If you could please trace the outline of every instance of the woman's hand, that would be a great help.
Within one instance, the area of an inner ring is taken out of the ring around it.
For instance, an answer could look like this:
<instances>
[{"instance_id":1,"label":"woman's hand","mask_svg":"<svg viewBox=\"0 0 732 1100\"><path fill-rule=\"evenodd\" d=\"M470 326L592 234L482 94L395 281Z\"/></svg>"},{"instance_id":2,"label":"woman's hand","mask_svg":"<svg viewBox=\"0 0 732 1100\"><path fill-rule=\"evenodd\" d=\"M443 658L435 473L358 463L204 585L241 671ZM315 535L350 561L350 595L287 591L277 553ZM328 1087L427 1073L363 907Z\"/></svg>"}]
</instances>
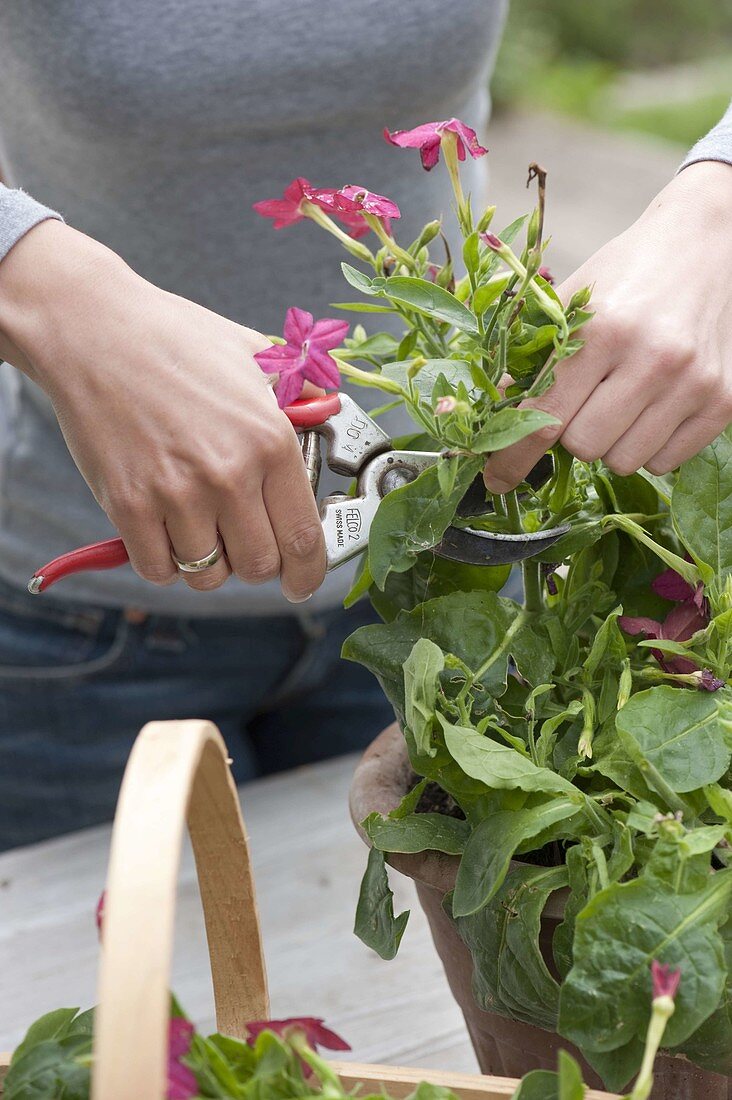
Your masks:
<instances>
[{"instance_id":1,"label":"woman's hand","mask_svg":"<svg viewBox=\"0 0 732 1100\"><path fill-rule=\"evenodd\" d=\"M220 531L227 555L204 572L183 574L190 587L207 591L221 585L232 571L247 583L261 583L280 575L283 592L292 603L304 600L321 584L325 573L325 549L319 517L295 433L276 401L252 355L269 344L264 336L145 282L111 251L61 223L46 220L20 240L0 265L0 354L32 377L50 396L72 456L97 499L124 540L134 569L146 580L165 586L179 576L170 549L183 561L197 560L212 552Z\"/></svg>"},{"instance_id":2,"label":"woman's hand","mask_svg":"<svg viewBox=\"0 0 732 1100\"><path fill-rule=\"evenodd\" d=\"M732 422L732 165L704 161L686 168L661 192L635 224L596 253L558 289L563 302L584 285L594 286L590 308L596 314L583 331L585 348L557 368L555 385L541 397L525 404L551 413L561 422L489 457L485 472L486 485L492 492L505 492L515 487L550 446L560 440L566 449L584 462L602 458L613 471L626 476L643 466L655 474L666 473L702 449Z\"/></svg>"}]
</instances>

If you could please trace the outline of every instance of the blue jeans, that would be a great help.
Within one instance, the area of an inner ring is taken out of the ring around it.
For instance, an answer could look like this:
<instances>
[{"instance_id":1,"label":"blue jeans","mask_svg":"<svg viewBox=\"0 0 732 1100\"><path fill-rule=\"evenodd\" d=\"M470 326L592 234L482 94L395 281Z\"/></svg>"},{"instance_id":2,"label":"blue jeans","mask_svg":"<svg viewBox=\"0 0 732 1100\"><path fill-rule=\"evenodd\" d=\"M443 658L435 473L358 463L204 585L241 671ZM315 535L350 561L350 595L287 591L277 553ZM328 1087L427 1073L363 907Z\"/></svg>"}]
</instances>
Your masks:
<instances>
[{"instance_id":1,"label":"blue jeans","mask_svg":"<svg viewBox=\"0 0 732 1100\"><path fill-rule=\"evenodd\" d=\"M68 604L48 596L32 597L0 582L0 850L33 842L111 819L123 770L137 731L149 720L200 717L211 719L220 727L229 749L237 782L363 747L392 719L392 712L374 678L362 668L339 658L341 644L354 628L376 618L366 605L314 615L205 619L181 619Z\"/></svg>"}]
</instances>

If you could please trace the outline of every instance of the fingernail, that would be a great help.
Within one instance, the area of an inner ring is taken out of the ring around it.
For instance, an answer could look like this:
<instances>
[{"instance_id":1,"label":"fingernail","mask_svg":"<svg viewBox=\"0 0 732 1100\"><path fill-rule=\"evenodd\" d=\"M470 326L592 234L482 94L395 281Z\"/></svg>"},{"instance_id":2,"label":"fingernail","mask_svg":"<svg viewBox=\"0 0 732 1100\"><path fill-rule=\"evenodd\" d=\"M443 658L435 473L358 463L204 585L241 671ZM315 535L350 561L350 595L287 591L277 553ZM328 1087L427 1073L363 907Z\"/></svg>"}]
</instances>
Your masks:
<instances>
[{"instance_id":1,"label":"fingernail","mask_svg":"<svg viewBox=\"0 0 732 1100\"><path fill-rule=\"evenodd\" d=\"M484 480L487 488L491 493L503 495L510 491L512 487L509 483L503 481L489 476L485 476Z\"/></svg>"},{"instance_id":2,"label":"fingernail","mask_svg":"<svg viewBox=\"0 0 732 1100\"><path fill-rule=\"evenodd\" d=\"M313 593L300 597L295 597L291 596L286 593L283 593L288 602L292 604L301 604L308 601L312 598Z\"/></svg>"}]
</instances>

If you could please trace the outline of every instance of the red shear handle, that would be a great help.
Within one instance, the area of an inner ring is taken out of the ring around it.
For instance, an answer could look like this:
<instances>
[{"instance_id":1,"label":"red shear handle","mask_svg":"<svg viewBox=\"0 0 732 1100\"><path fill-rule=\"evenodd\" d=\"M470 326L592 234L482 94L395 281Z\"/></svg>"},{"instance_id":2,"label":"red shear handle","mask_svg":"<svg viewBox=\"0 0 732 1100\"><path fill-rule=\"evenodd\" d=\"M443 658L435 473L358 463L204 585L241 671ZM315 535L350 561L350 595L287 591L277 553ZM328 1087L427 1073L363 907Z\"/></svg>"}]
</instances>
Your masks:
<instances>
[{"instance_id":1,"label":"red shear handle","mask_svg":"<svg viewBox=\"0 0 732 1100\"><path fill-rule=\"evenodd\" d=\"M32 594L39 594L60 579L79 572L111 569L126 564L129 560L126 548L121 538L118 537L76 549L53 560L40 569L36 571L28 585L28 591Z\"/></svg>"},{"instance_id":2,"label":"red shear handle","mask_svg":"<svg viewBox=\"0 0 732 1100\"><path fill-rule=\"evenodd\" d=\"M114 538L76 549L53 560L35 572L28 585L28 591L32 594L39 594L62 578L81 572L115 568L125 564L130 560L122 538ZM321 426L329 417L341 411L340 395L335 392L326 395L300 400L285 408L285 414L296 428L310 429Z\"/></svg>"},{"instance_id":3,"label":"red shear handle","mask_svg":"<svg viewBox=\"0 0 732 1100\"><path fill-rule=\"evenodd\" d=\"M329 417L340 412L341 407L340 396L336 391L325 395L312 398L308 398L297 401L283 409L293 426L301 428L313 428L323 425Z\"/></svg>"}]
</instances>

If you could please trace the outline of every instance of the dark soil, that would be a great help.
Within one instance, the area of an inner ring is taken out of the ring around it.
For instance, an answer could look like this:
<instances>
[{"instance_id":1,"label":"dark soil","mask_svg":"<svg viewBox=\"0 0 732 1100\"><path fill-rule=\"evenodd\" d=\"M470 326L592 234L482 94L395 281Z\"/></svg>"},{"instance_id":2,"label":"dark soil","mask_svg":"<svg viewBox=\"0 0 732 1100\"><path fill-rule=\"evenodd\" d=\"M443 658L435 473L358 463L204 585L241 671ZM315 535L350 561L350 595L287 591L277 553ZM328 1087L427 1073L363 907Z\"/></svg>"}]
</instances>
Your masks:
<instances>
[{"instance_id":1,"label":"dark soil","mask_svg":"<svg viewBox=\"0 0 732 1100\"><path fill-rule=\"evenodd\" d=\"M457 819L465 819L465 815L452 796L445 791L435 782L431 781L425 787L415 809L415 813L438 813ZM559 842L553 841L541 849L527 853L514 855L516 860L534 865L550 867L563 865L564 857L562 847ZM413 774L410 790L419 782L419 776Z\"/></svg>"}]
</instances>

